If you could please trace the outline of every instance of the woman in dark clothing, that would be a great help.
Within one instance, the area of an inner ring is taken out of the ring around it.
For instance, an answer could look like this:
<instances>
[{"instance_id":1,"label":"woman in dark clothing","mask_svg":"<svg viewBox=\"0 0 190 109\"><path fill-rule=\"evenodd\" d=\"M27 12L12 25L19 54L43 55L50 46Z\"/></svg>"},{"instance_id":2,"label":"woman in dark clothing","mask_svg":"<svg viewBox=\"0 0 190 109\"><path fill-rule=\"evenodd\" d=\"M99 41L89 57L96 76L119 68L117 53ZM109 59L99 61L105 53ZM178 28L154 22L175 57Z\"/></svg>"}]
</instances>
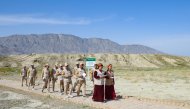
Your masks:
<instances>
[{"instance_id":1,"label":"woman in dark clothing","mask_svg":"<svg viewBox=\"0 0 190 109\"><path fill-rule=\"evenodd\" d=\"M107 74L106 79L105 94L105 99L108 100L112 100L116 99L116 96L114 87L115 83L114 78L114 73L112 69L112 64L110 64L109 63L108 68L106 72L106 76Z\"/></svg>"},{"instance_id":2,"label":"woman in dark clothing","mask_svg":"<svg viewBox=\"0 0 190 109\"><path fill-rule=\"evenodd\" d=\"M105 74L103 70L102 71L103 66L100 62L98 65L98 70L95 71L93 76L94 78L94 91L92 99L95 101L102 102L104 102L104 82Z\"/></svg>"}]
</instances>

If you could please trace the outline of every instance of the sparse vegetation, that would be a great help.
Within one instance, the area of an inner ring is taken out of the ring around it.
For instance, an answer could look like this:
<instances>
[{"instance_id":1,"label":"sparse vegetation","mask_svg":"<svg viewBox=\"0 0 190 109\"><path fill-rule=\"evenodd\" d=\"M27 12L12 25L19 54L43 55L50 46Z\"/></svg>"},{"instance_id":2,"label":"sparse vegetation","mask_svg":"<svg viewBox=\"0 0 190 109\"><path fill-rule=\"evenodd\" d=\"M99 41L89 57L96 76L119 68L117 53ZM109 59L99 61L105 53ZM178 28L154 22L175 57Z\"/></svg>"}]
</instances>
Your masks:
<instances>
[{"instance_id":1,"label":"sparse vegetation","mask_svg":"<svg viewBox=\"0 0 190 109\"><path fill-rule=\"evenodd\" d=\"M17 73L21 71L17 68L5 67L1 67L0 70L0 74L1 76L10 75L19 74Z\"/></svg>"},{"instance_id":2,"label":"sparse vegetation","mask_svg":"<svg viewBox=\"0 0 190 109\"><path fill-rule=\"evenodd\" d=\"M187 87L190 83L190 57L181 57L166 55L159 55L149 54L151 55L143 54L140 55L136 54L78 54L36 54L34 55L14 55L8 56L0 61L0 77L7 79L16 80L20 80L20 76L19 74L22 67L25 64L28 68L32 63L37 68L38 74L38 79L40 80L41 72L44 64L49 63L50 66L53 67L55 63L60 64L64 64L65 62L69 63L72 69L74 67L76 62L84 61L86 57L95 57L98 63L100 62L104 64L104 70L106 70L109 63L113 65L114 70L116 79L116 89L119 94L123 95L136 96L140 96L150 98L157 98L164 99L189 100L189 87ZM52 98L47 96L46 99L50 99ZM81 108L89 108L85 106ZM12 67L16 65L18 67ZM186 96L182 95L186 93Z\"/></svg>"},{"instance_id":3,"label":"sparse vegetation","mask_svg":"<svg viewBox=\"0 0 190 109\"><path fill-rule=\"evenodd\" d=\"M155 69L149 68L139 68L123 69L116 69L115 71L117 76L119 76L131 81L134 82L150 81L158 83L169 83L174 82L178 80L180 80L184 82L184 83L188 83L190 79L190 68L186 67L167 67L163 68L159 68Z\"/></svg>"},{"instance_id":4,"label":"sparse vegetation","mask_svg":"<svg viewBox=\"0 0 190 109\"><path fill-rule=\"evenodd\" d=\"M25 65L29 67L31 63L35 64L36 67L38 71L38 74L40 74L42 68L45 63L49 63L51 67L52 66L56 63L61 63L68 62L73 67L76 61L84 61L86 57L92 57L92 56L96 58L97 62L101 62L105 65L104 69L106 70L106 65L110 63L112 63L113 64L116 75L117 76L124 78L133 82L148 81L158 82L165 83L170 83L174 81L182 80L186 83L188 83L190 79L190 58L186 57L181 57L166 55L162 55L134 54L36 54L34 55L19 55L5 56L0 56L0 75L17 75L23 65ZM12 67L15 62L17 65L17 67Z\"/></svg>"}]
</instances>

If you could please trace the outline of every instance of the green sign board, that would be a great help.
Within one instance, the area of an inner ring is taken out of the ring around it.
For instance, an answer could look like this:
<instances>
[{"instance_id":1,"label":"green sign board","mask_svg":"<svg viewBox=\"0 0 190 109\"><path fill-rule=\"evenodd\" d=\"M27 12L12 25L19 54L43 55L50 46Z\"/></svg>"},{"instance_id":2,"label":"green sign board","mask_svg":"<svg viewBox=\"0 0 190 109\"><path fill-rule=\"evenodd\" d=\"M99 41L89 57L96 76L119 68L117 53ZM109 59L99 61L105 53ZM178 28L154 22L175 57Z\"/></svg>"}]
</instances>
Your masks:
<instances>
[{"instance_id":1,"label":"green sign board","mask_svg":"<svg viewBox=\"0 0 190 109\"><path fill-rule=\"evenodd\" d=\"M93 67L96 62L96 58L86 58L86 66L89 67Z\"/></svg>"},{"instance_id":2,"label":"green sign board","mask_svg":"<svg viewBox=\"0 0 190 109\"><path fill-rule=\"evenodd\" d=\"M86 61L96 61L96 58L86 58Z\"/></svg>"}]
</instances>

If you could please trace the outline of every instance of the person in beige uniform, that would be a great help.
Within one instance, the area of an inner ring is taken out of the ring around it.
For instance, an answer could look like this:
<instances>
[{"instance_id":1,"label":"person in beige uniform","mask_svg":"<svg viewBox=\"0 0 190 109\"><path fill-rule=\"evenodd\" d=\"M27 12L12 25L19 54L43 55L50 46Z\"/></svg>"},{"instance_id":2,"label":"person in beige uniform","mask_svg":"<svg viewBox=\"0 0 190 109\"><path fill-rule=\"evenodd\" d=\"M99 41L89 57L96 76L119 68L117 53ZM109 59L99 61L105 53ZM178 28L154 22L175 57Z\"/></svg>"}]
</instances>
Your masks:
<instances>
[{"instance_id":1,"label":"person in beige uniform","mask_svg":"<svg viewBox=\"0 0 190 109\"><path fill-rule=\"evenodd\" d=\"M86 81L85 76L86 78L86 72L84 68L84 64L82 63L81 62L77 71L77 74L76 74L78 78L79 83L77 89L77 95L78 97L80 93L80 89L82 85L82 89L83 97L87 96L86 95Z\"/></svg>"},{"instance_id":2,"label":"person in beige uniform","mask_svg":"<svg viewBox=\"0 0 190 109\"><path fill-rule=\"evenodd\" d=\"M77 86L79 82L78 81L78 77L76 76L78 68L79 68L79 63L77 62L75 67L74 68L74 73L73 78L74 76L74 80L73 93L76 89L76 85Z\"/></svg>"},{"instance_id":3,"label":"person in beige uniform","mask_svg":"<svg viewBox=\"0 0 190 109\"><path fill-rule=\"evenodd\" d=\"M31 86L33 86L33 90L35 85L34 83L34 79L35 79L37 75L37 71L33 64L30 66L32 67L28 69L28 71L29 83L28 88Z\"/></svg>"},{"instance_id":4,"label":"person in beige uniform","mask_svg":"<svg viewBox=\"0 0 190 109\"><path fill-rule=\"evenodd\" d=\"M72 98L73 97L72 94L72 87L73 89L72 83L71 76L72 78L72 73L70 69L68 64L66 62L65 65L63 72L65 73L63 73L64 83L64 94L66 95L69 95L67 96ZM68 90L69 90L69 94L68 94ZM69 89L69 88L70 88L71 89Z\"/></svg>"},{"instance_id":5,"label":"person in beige uniform","mask_svg":"<svg viewBox=\"0 0 190 109\"><path fill-rule=\"evenodd\" d=\"M54 68L52 68L50 75L50 79L52 83L52 89L54 93L55 90L55 83L57 80L57 79L58 65L56 63Z\"/></svg>"},{"instance_id":6,"label":"person in beige uniform","mask_svg":"<svg viewBox=\"0 0 190 109\"><path fill-rule=\"evenodd\" d=\"M94 64L94 67L90 69L90 75L89 73L90 79L93 83L94 85L94 79L93 75L96 70L98 70L98 65L96 64Z\"/></svg>"},{"instance_id":7,"label":"person in beige uniform","mask_svg":"<svg viewBox=\"0 0 190 109\"><path fill-rule=\"evenodd\" d=\"M60 92L61 94L64 90L64 83L63 78L64 80L62 73L63 75L63 66L64 65L60 64L57 74L59 83L60 85Z\"/></svg>"},{"instance_id":8,"label":"person in beige uniform","mask_svg":"<svg viewBox=\"0 0 190 109\"><path fill-rule=\"evenodd\" d=\"M48 92L50 91L50 73L49 66L50 65L46 64L42 71L42 78L44 82L43 88L42 89L42 93L44 90L45 89L47 88Z\"/></svg>"},{"instance_id":9,"label":"person in beige uniform","mask_svg":"<svg viewBox=\"0 0 190 109\"><path fill-rule=\"evenodd\" d=\"M98 70L98 64L95 63L93 68L90 69L90 74L89 72L90 80L92 81L93 87L94 85L94 76L93 76L95 71ZM94 89L92 89L91 94L93 94Z\"/></svg>"},{"instance_id":10,"label":"person in beige uniform","mask_svg":"<svg viewBox=\"0 0 190 109\"><path fill-rule=\"evenodd\" d=\"M24 79L26 82L26 87L27 85L27 70L25 65L21 71L21 84L22 88L23 86Z\"/></svg>"}]
</instances>

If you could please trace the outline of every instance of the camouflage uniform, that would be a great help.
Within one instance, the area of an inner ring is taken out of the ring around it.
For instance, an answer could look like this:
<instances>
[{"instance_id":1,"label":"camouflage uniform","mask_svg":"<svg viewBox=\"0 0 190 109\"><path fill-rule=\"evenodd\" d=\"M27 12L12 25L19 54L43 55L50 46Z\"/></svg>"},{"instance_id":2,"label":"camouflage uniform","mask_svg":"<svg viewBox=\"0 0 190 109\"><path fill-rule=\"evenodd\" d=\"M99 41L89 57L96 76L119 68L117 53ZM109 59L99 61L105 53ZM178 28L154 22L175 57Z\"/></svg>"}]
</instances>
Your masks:
<instances>
[{"instance_id":1,"label":"camouflage uniform","mask_svg":"<svg viewBox=\"0 0 190 109\"><path fill-rule=\"evenodd\" d=\"M68 67L68 65L65 65L63 72L65 73L63 73L64 81L64 94L67 95L68 94L67 91L69 90L69 95L71 98L72 94L71 96L72 92L72 87L73 89L71 77L72 77L72 72L71 71ZM69 89L69 88L70 88L71 89Z\"/></svg>"},{"instance_id":2,"label":"camouflage uniform","mask_svg":"<svg viewBox=\"0 0 190 109\"><path fill-rule=\"evenodd\" d=\"M48 91L50 91L50 71L48 67L47 65L42 71L42 78L44 82L43 88L42 89L42 93L44 89L47 88L47 84L48 86Z\"/></svg>"},{"instance_id":3,"label":"camouflage uniform","mask_svg":"<svg viewBox=\"0 0 190 109\"><path fill-rule=\"evenodd\" d=\"M64 79L62 73L63 75L63 68L59 67L61 68L59 68L57 73L60 86L60 92L64 91L64 80L63 82Z\"/></svg>"},{"instance_id":4,"label":"camouflage uniform","mask_svg":"<svg viewBox=\"0 0 190 109\"><path fill-rule=\"evenodd\" d=\"M86 71L82 68L78 68L76 76L78 77L79 85L78 83L77 92L78 97L80 93L80 89L82 85L82 87L83 96L86 96L86 78L85 80Z\"/></svg>"},{"instance_id":5,"label":"camouflage uniform","mask_svg":"<svg viewBox=\"0 0 190 109\"><path fill-rule=\"evenodd\" d=\"M98 68L97 64L94 64L94 67L90 69L90 75L89 73L90 79L93 83L94 85L94 77L93 76L95 71L99 69Z\"/></svg>"},{"instance_id":6,"label":"camouflage uniform","mask_svg":"<svg viewBox=\"0 0 190 109\"><path fill-rule=\"evenodd\" d=\"M33 86L34 89L35 83L34 84L35 80L37 74L37 70L33 67L32 67L28 69L29 82L29 86L27 87L30 87L30 85Z\"/></svg>"},{"instance_id":7,"label":"camouflage uniform","mask_svg":"<svg viewBox=\"0 0 190 109\"><path fill-rule=\"evenodd\" d=\"M27 85L27 70L25 66L21 71L21 77L22 75L21 80L21 86L23 86L24 79L26 82L26 87Z\"/></svg>"},{"instance_id":8,"label":"camouflage uniform","mask_svg":"<svg viewBox=\"0 0 190 109\"><path fill-rule=\"evenodd\" d=\"M76 74L77 74L78 66L74 67L74 82L73 91L77 90L76 89L77 84L79 83L78 78Z\"/></svg>"},{"instance_id":9,"label":"camouflage uniform","mask_svg":"<svg viewBox=\"0 0 190 109\"><path fill-rule=\"evenodd\" d=\"M90 79L93 83L94 81L93 74L96 69L95 68L91 68L90 70L89 77L90 75Z\"/></svg>"},{"instance_id":10,"label":"camouflage uniform","mask_svg":"<svg viewBox=\"0 0 190 109\"><path fill-rule=\"evenodd\" d=\"M54 68L51 70L50 79L52 82L52 89L54 92L55 88L55 83L57 80L57 76L58 68L54 67L56 68Z\"/></svg>"}]
</instances>

